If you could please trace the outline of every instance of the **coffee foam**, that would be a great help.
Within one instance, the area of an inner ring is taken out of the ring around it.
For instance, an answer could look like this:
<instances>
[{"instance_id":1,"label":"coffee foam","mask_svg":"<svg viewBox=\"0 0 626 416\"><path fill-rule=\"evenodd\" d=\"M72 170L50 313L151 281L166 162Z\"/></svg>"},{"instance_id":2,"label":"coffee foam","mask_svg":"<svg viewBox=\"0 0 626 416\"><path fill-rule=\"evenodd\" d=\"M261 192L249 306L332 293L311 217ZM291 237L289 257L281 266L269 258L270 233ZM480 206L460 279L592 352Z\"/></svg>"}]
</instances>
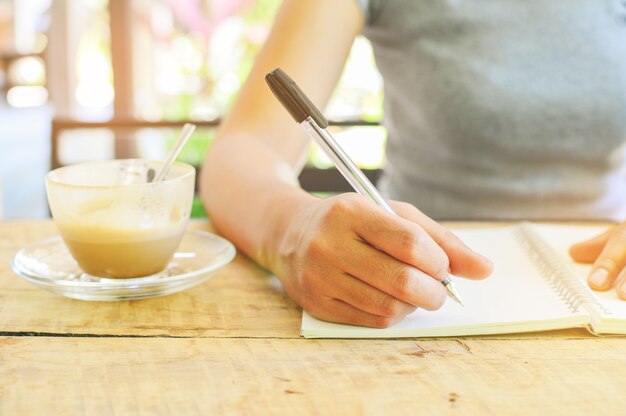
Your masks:
<instances>
[{"instance_id":1,"label":"coffee foam","mask_svg":"<svg viewBox=\"0 0 626 416\"><path fill-rule=\"evenodd\" d=\"M176 205L170 208L159 198L152 198L138 195L139 201L117 198L96 198L85 202L78 206L71 218L65 218L57 222L64 236L76 241L92 241L96 240L100 242L139 241L147 239L160 238L179 233L185 227L186 219L181 208Z\"/></svg>"}]
</instances>

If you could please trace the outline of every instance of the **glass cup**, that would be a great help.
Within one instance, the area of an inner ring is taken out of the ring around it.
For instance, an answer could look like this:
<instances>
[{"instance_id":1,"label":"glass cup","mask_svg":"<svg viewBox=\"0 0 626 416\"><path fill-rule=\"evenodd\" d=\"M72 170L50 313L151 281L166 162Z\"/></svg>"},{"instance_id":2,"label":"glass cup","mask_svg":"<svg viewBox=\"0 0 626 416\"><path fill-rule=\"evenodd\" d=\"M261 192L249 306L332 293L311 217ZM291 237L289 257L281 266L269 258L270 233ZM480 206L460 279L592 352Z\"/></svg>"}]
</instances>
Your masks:
<instances>
[{"instance_id":1,"label":"glass cup","mask_svg":"<svg viewBox=\"0 0 626 416\"><path fill-rule=\"evenodd\" d=\"M46 186L48 201L53 218L69 251L82 269L90 275L108 278L132 278L152 275L164 269L175 252L184 234L190 215L194 193L195 169L186 163L174 162L165 180L158 182L147 182L164 166L162 162L129 159L93 162L71 165L51 171L46 177Z\"/></svg>"}]
</instances>

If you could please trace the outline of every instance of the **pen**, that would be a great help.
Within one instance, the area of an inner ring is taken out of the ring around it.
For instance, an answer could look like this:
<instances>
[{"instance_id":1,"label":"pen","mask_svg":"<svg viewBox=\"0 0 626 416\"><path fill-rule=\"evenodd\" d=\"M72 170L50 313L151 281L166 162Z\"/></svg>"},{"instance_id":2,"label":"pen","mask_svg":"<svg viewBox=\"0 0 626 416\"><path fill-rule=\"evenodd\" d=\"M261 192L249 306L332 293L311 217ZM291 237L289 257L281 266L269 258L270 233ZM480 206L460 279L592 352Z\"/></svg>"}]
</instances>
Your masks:
<instances>
[{"instance_id":1,"label":"pen","mask_svg":"<svg viewBox=\"0 0 626 416\"><path fill-rule=\"evenodd\" d=\"M372 199L376 203L391 214L397 214L380 194L374 186L343 150L327 130L328 122L324 116L302 91L294 81L279 67L266 74L265 79L274 95L296 121L313 139L333 162L344 177L357 192ZM440 281L445 287L449 296L462 305L464 305L450 277Z\"/></svg>"}]
</instances>

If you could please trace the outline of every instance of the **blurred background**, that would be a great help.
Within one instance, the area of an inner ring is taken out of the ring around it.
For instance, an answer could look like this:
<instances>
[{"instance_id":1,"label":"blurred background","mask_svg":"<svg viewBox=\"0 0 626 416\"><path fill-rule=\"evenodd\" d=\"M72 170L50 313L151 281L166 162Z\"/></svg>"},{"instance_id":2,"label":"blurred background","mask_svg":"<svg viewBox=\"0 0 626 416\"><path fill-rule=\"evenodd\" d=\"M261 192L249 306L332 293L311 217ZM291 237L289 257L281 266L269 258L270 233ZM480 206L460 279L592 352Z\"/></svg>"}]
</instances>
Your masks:
<instances>
[{"instance_id":1,"label":"blurred background","mask_svg":"<svg viewBox=\"0 0 626 416\"><path fill-rule=\"evenodd\" d=\"M199 166L211 145L216 127L231 105L269 31L281 0L0 0L0 218L48 217L43 177L52 168L81 161L134 157L163 159L183 123L191 121L200 126L178 159ZM355 161L373 177L377 177L384 158L385 129L378 125L382 115L382 81L376 69L369 43L363 38L357 38L342 78L326 111L338 139ZM324 156L312 145L308 166L300 177L304 187L313 191L332 191L341 188L344 182ZM204 215L200 203L196 200L194 216Z\"/></svg>"}]
</instances>

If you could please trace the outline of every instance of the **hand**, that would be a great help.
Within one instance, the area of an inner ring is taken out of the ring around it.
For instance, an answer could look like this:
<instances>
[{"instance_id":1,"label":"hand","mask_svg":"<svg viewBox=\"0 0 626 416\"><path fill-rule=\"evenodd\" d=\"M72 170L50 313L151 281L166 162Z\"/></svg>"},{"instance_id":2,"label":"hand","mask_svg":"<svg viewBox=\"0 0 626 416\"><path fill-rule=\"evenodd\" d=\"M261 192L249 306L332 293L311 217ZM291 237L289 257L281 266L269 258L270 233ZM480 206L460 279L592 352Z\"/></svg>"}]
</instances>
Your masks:
<instances>
[{"instance_id":1,"label":"hand","mask_svg":"<svg viewBox=\"0 0 626 416\"><path fill-rule=\"evenodd\" d=\"M593 263L592 269L587 279L589 285L593 290L606 291L615 286L616 293L620 299L626 300L626 223L622 223L591 239L574 245L570 247L570 255L576 261L586 263Z\"/></svg>"},{"instance_id":2,"label":"hand","mask_svg":"<svg viewBox=\"0 0 626 416\"><path fill-rule=\"evenodd\" d=\"M456 275L477 279L486 277L491 273L492 265L490 261L471 250L449 231L420 212L410 204L395 202L391 203L400 216L390 214L365 197L355 194L344 194L334 197L316 200L297 212L289 222L277 246L272 268L281 280L288 294L310 314L324 320L373 327L385 327L397 323L418 307L433 311L440 308L446 300L447 292L440 282L451 272Z\"/></svg>"}]
</instances>

